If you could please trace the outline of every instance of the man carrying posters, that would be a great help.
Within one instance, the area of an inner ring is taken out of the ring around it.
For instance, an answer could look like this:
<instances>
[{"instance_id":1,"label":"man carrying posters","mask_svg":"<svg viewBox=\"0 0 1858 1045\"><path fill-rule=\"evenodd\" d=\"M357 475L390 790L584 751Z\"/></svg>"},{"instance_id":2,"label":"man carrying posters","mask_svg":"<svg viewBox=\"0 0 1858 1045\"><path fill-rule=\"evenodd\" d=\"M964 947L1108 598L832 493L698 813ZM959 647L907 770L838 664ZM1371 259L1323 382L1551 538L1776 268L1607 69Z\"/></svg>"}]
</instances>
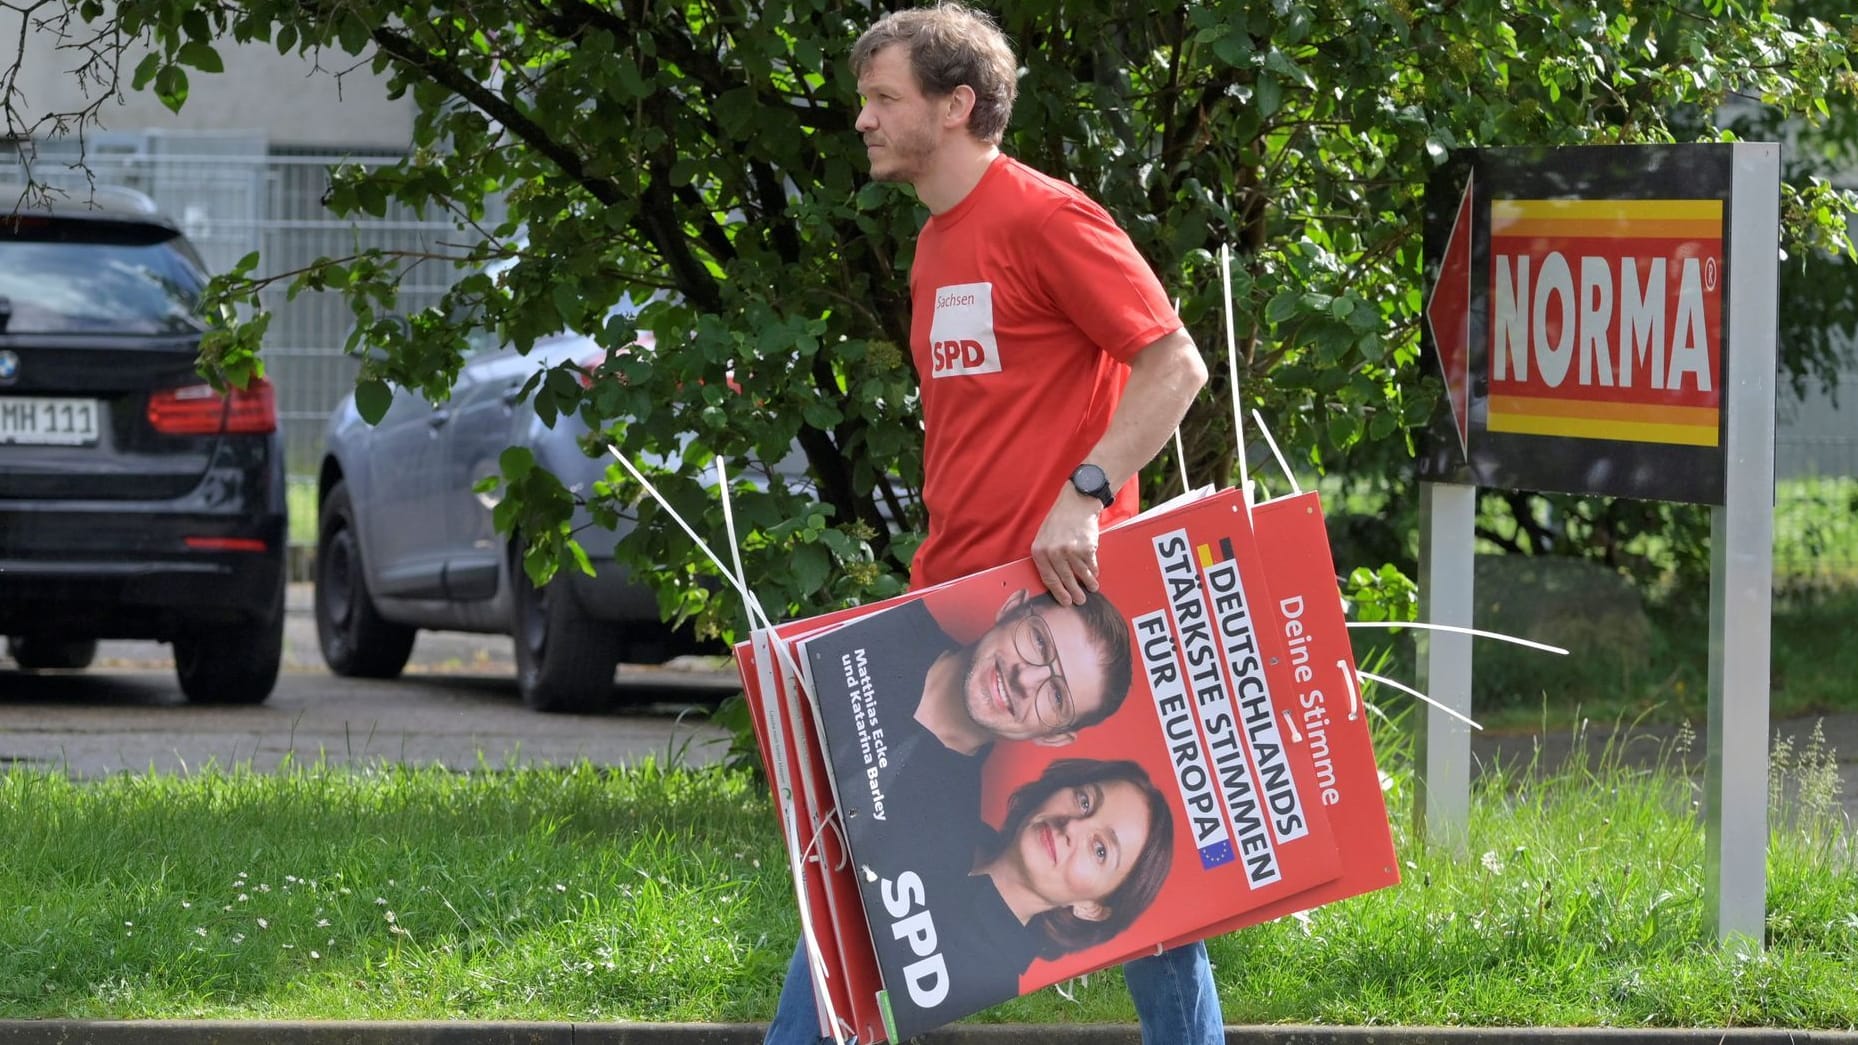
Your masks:
<instances>
[{"instance_id":1,"label":"man carrying posters","mask_svg":"<svg viewBox=\"0 0 1858 1045\"><path fill-rule=\"evenodd\" d=\"M1206 378L1205 368L1154 274L1107 212L1073 187L1001 155L999 145L1017 93L1017 63L1003 35L987 18L954 3L886 15L860 37L851 61L864 102L857 121L876 180L909 183L930 212L913 261L911 354L921 381L929 535L912 562L912 581L925 587L1031 554L1057 606L1080 605L1097 586L1098 527L1136 514L1134 477L1163 446ZM1148 1045L1223 1042L1223 1024L1204 947L1197 942L1124 967ZM767 1041L778 1045L817 1041L819 1025L803 953L797 952Z\"/></svg>"}]
</instances>

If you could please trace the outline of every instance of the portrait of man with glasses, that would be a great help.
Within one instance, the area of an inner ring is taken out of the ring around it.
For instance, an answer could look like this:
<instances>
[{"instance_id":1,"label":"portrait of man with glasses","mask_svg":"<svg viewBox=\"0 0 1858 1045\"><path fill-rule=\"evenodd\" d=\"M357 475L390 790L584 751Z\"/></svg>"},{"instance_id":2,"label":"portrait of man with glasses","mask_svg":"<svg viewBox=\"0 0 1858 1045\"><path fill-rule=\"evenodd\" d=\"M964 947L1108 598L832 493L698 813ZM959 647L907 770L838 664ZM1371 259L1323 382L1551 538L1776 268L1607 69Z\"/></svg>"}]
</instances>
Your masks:
<instances>
[{"instance_id":1,"label":"portrait of man with glasses","mask_svg":"<svg viewBox=\"0 0 1858 1045\"><path fill-rule=\"evenodd\" d=\"M1106 597L1095 593L1076 605L1060 606L1049 594L1012 593L996 611L991 626L971 642L957 642L929 610L929 600L910 600L880 615L883 633L902 640L869 650L869 672L878 697L875 727L883 731L884 755L876 782L891 809L917 810L936 805L968 818L979 806L981 765L994 744L1003 741L1062 747L1121 707L1133 680L1129 625Z\"/></svg>"}]
</instances>

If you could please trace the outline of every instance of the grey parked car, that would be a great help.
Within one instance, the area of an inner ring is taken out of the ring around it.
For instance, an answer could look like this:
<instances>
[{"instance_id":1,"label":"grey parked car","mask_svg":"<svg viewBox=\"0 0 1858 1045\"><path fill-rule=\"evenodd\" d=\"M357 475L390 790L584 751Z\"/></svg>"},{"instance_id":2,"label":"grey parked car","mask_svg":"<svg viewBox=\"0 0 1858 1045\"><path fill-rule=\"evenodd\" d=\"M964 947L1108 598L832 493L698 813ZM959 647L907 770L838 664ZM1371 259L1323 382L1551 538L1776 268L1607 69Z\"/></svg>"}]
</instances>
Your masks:
<instances>
[{"instance_id":1,"label":"grey parked car","mask_svg":"<svg viewBox=\"0 0 1858 1045\"><path fill-rule=\"evenodd\" d=\"M612 547L623 533L586 526L576 531L598 574L564 571L540 590L527 580L514 542L496 532L492 522L493 500L472 490L478 479L498 473L498 458L508 446L526 447L572 491L589 492L610 462L585 456L576 444L587 428L575 417L560 417L552 428L543 425L519 391L537 369L571 358L592 367L604 354L590 339L564 334L538 342L526 356L507 346L483 345L468 354L449 401L434 407L417 393L397 389L389 410L376 427L362 420L350 395L330 417L320 477L315 607L323 657L333 672L345 676L392 678L402 671L419 628L510 634L515 638L519 691L527 704L543 711L594 711L609 702L618 661L655 661L692 648L691 640L661 622L655 596L612 560Z\"/></svg>"}]
</instances>

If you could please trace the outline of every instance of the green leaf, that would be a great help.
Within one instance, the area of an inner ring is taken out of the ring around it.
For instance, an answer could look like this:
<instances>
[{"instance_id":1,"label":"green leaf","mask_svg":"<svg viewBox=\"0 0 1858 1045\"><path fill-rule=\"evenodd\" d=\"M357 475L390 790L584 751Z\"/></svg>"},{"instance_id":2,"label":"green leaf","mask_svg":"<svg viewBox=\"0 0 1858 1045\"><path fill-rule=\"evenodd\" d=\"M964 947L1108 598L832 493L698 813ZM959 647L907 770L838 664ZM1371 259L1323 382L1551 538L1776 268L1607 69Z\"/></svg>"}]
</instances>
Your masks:
<instances>
[{"instance_id":1,"label":"green leaf","mask_svg":"<svg viewBox=\"0 0 1858 1045\"><path fill-rule=\"evenodd\" d=\"M368 45L371 38L371 27L358 10L351 7L338 18L337 27L338 39L343 50L352 55L359 55Z\"/></svg>"},{"instance_id":2,"label":"green leaf","mask_svg":"<svg viewBox=\"0 0 1858 1045\"><path fill-rule=\"evenodd\" d=\"M162 66L155 76L154 85L158 100L171 111L178 113L187 99L189 87L185 71L178 65L169 64Z\"/></svg>"},{"instance_id":3,"label":"green leaf","mask_svg":"<svg viewBox=\"0 0 1858 1045\"><path fill-rule=\"evenodd\" d=\"M392 403L393 392L386 382L379 379L367 379L359 382L355 390L355 401L358 413L369 425L378 424L385 415Z\"/></svg>"},{"instance_id":4,"label":"green leaf","mask_svg":"<svg viewBox=\"0 0 1858 1045\"><path fill-rule=\"evenodd\" d=\"M131 83L133 89L140 91L146 87L155 77L162 67L163 59L160 53L151 51L141 59L134 72Z\"/></svg>"},{"instance_id":5,"label":"green leaf","mask_svg":"<svg viewBox=\"0 0 1858 1045\"><path fill-rule=\"evenodd\" d=\"M221 73L225 70L220 55L211 45L201 40L191 40L181 46L177 54L179 61L208 73Z\"/></svg>"},{"instance_id":6,"label":"green leaf","mask_svg":"<svg viewBox=\"0 0 1858 1045\"><path fill-rule=\"evenodd\" d=\"M505 449L499 456L499 468L508 483L518 483L535 471L535 459L532 451L525 447L512 446Z\"/></svg>"},{"instance_id":7,"label":"green leaf","mask_svg":"<svg viewBox=\"0 0 1858 1045\"><path fill-rule=\"evenodd\" d=\"M1283 98L1282 85L1276 77L1266 73L1260 73L1254 85L1253 103L1258 116L1268 119L1279 111Z\"/></svg>"},{"instance_id":8,"label":"green leaf","mask_svg":"<svg viewBox=\"0 0 1858 1045\"><path fill-rule=\"evenodd\" d=\"M1283 322L1297 315L1302 305L1301 295L1295 289L1281 291L1272 297L1264 311L1267 322L1275 324Z\"/></svg>"},{"instance_id":9,"label":"green leaf","mask_svg":"<svg viewBox=\"0 0 1858 1045\"><path fill-rule=\"evenodd\" d=\"M831 569L831 559L826 547L815 543L798 544L793 550L789 562L793 587L803 596L816 592L823 587Z\"/></svg>"}]
</instances>

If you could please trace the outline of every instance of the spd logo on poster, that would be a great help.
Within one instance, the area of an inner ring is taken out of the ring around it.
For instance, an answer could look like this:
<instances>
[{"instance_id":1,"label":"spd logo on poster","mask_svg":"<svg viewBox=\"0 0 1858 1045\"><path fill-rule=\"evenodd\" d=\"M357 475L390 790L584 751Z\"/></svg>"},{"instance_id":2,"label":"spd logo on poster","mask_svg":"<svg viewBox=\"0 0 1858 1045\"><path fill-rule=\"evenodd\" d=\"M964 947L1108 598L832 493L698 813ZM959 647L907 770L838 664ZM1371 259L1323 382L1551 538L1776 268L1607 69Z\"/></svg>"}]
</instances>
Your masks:
<instances>
[{"instance_id":1,"label":"spd logo on poster","mask_svg":"<svg viewBox=\"0 0 1858 1045\"><path fill-rule=\"evenodd\" d=\"M996 373L1002 369L994 327L991 282L981 282L946 286L936 289L930 332L931 378L939 378Z\"/></svg>"}]
</instances>

